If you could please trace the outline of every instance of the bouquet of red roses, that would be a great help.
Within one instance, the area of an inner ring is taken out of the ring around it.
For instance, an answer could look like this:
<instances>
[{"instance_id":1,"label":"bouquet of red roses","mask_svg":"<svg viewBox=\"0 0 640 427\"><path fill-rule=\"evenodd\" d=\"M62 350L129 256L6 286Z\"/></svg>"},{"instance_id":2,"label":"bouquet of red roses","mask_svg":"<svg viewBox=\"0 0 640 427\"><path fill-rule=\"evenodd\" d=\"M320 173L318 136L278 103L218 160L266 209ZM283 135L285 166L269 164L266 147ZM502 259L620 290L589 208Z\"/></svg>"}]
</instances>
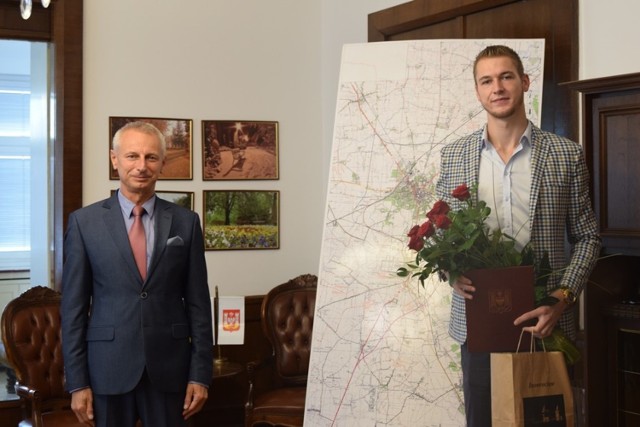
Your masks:
<instances>
[{"instance_id":1,"label":"bouquet of red roses","mask_svg":"<svg viewBox=\"0 0 640 427\"><path fill-rule=\"evenodd\" d=\"M414 225L407 235L409 239L408 247L416 252L416 260L398 269L397 275L418 277L422 285L432 273L447 273L450 283L454 283L457 278L465 272L480 268L496 268L523 265L533 265L533 252L528 245L522 250L517 250L515 239L497 230L490 230L485 222L491 211L484 201L474 201L471 190L463 183L451 192L452 197L464 203L460 210L453 211L445 201L441 200L436 201L432 208L426 215L427 220L420 225Z\"/></svg>"},{"instance_id":2,"label":"bouquet of red roses","mask_svg":"<svg viewBox=\"0 0 640 427\"><path fill-rule=\"evenodd\" d=\"M471 270L485 268L498 268L525 265L533 265L536 272L536 282L534 288L536 305L550 305L546 284L550 275L559 273L551 270L547 253L536 264L532 245L527 245L521 250L517 249L515 239L499 230L490 230L485 222L491 211L484 201L474 201L473 190L462 184L452 191L451 196L463 203L463 207L454 212L444 200L437 200L426 216L427 220L420 225L414 225L407 234L409 238L408 247L416 252L415 262L409 263L397 270L397 274L402 277L410 275L418 278L423 287L426 279L431 275L437 273L448 276L449 283L453 284L458 277ZM575 345L557 327L551 336L544 338L546 349L562 351L568 363L572 364L580 358L580 354Z\"/></svg>"}]
</instances>

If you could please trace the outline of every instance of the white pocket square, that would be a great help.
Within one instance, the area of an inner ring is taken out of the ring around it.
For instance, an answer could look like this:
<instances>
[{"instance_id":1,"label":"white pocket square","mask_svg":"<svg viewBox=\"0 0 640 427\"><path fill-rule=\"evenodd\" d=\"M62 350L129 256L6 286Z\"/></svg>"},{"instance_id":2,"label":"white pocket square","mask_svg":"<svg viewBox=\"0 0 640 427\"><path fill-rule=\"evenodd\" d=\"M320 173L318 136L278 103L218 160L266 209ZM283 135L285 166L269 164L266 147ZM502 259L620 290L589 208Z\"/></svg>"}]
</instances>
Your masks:
<instances>
[{"instance_id":1,"label":"white pocket square","mask_svg":"<svg viewBox=\"0 0 640 427\"><path fill-rule=\"evenodd\" d=\"M167 240L167 246L184 246L184 242L182 238L179 236L175 236L170 238Z\"/></svg>"}]
</instances>

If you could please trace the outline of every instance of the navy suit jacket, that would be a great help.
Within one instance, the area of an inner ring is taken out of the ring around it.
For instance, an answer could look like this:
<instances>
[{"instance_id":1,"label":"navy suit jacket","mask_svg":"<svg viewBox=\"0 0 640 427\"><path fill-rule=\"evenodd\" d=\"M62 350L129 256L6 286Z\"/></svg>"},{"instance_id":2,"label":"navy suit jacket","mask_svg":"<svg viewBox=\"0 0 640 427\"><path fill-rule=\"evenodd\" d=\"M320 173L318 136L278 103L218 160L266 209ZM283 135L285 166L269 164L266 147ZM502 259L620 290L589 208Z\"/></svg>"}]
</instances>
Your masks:
<instances>
[{"instance_id":1,"label":"navy suit jacket","mask_svg":"<svg viewBox=\"0 0 640 427\"><path fill-rule=\"evenodd\" d=\"M531 167L532 171L529 206L530 212L530 240L538 260L546 252L549 256L551 268L558 273L551 276L547 284L548 293L561 286L571 289L576 295L580 294L597 260L600 248L600 239L596 220L589 197L589 175L581 147L576 143L532 125L531 143L532 149ZM462 203L451 197L451 191L461 184L467 184L470 188L478 183L483 134L483 128L444 147L441 152L441 169L436 191L438 197L447 201L453 209L460 209ZM461 344L466 341L466 319L464 298L453 292L452 313L449 328L450 335ZM571 339L576 338L574 309L566 309L558 324ZM571 247L568 258L565 249L565 234Z\"/></svg>"},{"instance_id":2,"label":"navy suit jacket","mask_svg":"<svg viewBox=\"0 0 640 427\"><path fill-rule=\"evenodd\" d=\"M120 205L115 196L76 211L70 215L64 241L65 258L62 285L62 339L67 391L88 387L98 394L121 394L132 390L138 383L145 369L155 387L163 392L185 392L188 381L208 385L212 378L213 342L211 308L206 269L203 238L199 218L194 212L158 198L155 207L155 242L145 282L140 276L133 257Z\"/></svg>"}]
</instances>

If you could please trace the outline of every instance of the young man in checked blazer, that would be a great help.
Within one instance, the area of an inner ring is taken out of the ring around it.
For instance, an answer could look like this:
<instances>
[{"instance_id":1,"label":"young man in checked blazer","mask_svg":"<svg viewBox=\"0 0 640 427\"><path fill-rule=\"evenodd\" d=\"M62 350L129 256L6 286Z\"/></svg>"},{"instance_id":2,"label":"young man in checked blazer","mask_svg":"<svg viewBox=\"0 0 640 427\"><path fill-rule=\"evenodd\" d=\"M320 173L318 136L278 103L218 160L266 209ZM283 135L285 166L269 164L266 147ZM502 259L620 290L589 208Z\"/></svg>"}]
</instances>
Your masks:
<instances>
[{"instance_id":1,"label":"young man in checked blazer","mask_svg":"<svg viewBox=\"0 0 640 427\"><path fill-rule=\"evenodd\" d=\"M441 155L441 169L436 194L455 209L460 207L449 195L459 184L478 185L477 197L492 208L488 225L515 238L521 248L530 241L538 258L547 251L553 271L563 271L562 275L553 275L548 282L548 292L558 303L545 305L523 314L515 320L516 326L530 319L536 319L536 325L524 328L540 338L549 336L557 323L569 338L575 339L575 300L582 290L597 259L601 247L597 224L590 202L588 186L589 176L581 147L573 141L541 130L527 119L524 104L524 93L528 91L530 82L518 53L505 46L488 46L477 55L474 65L474 79L477 98L487 113L487 123L485 127L443 148ZM468 427L486 427L491 425L490 361L488 353L470 353L466 346L466 324L464 300L473 298L474 285L467 277L460 277L453 285L452 313L449 330L451 336L462 345L463 387ZM565 255L565 231L572 249L569 255Z\"/></svg>"}]
</instances>

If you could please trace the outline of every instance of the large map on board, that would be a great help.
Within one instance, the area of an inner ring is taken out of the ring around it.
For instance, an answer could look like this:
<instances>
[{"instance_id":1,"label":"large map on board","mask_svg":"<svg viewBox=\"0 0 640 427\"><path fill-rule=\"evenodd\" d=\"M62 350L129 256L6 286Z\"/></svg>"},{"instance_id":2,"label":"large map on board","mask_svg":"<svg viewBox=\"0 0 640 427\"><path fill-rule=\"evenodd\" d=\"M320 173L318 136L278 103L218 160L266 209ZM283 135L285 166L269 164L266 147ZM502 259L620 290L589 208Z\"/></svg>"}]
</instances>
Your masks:
<instances>
[{"instance_id":1,"label":"large map on board","mask_svg":"<svg viewBox=\"0 0 640 427\"><path fill-rule=\"evenodd\" d=\"M439 152L443 145L481 127L486 119L474 92L472 66L476 54L487 44L504 43L519 51L532 82L526 101L529 119L540 125L544 40L430 40L346 45L343 50L330 171L305 415L305 426L464 426L464 416L458 346L447 334L451 292L449 285L434 280L422 288L416 279L397 277L395 270L414 256L407 248L406 233L413 224L424 221L424 215L435 200L434 190L439 168Z\"/></svg>"}]
</instances>

